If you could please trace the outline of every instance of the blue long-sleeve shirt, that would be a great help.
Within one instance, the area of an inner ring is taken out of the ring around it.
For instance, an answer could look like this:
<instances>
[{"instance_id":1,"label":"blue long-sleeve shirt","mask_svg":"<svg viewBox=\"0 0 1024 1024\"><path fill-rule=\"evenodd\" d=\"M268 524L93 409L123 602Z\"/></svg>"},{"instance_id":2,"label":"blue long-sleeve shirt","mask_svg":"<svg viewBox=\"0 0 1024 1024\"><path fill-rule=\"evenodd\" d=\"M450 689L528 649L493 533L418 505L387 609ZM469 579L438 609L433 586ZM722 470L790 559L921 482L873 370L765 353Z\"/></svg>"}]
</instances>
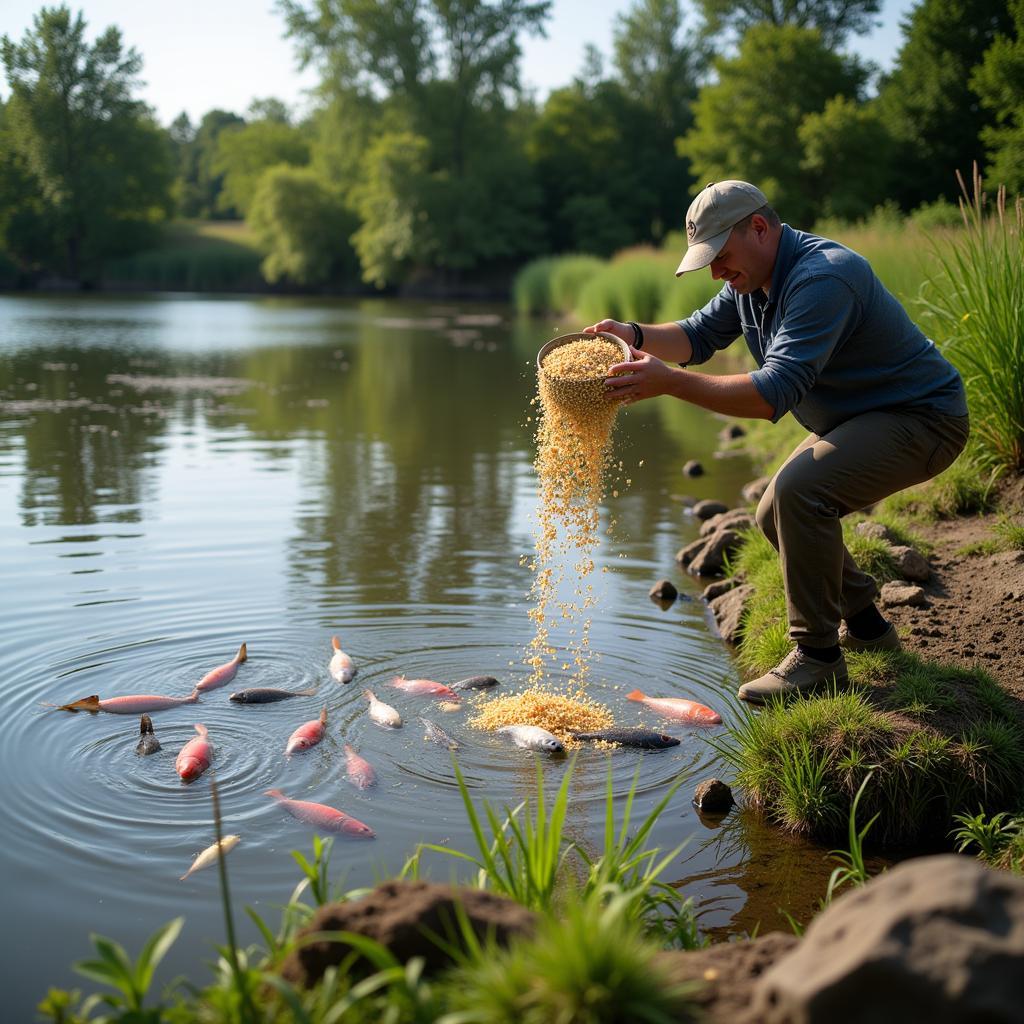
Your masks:
<instances>
[{"instance_id":1,"label":"blue long-sleeve shirt","mask_svg":"<svg viewBox=\"0 0 1024 1024\"><path fill-rule=\"evenodd\" d=\"M866 259L839 243L783 225L768 296L760 289L749 295L738 294L728 282L704 308L679 322L694 347L691 363L703 363L742 335L759 368L750 374L759 393L774 410L773 422L790 411L805 428L821 436L851 417L873 410L897 408L925 408L956 416L967 415L966 397L959 373L910 319L901 304L884 288Z\"/></svg>"}]
</instances>

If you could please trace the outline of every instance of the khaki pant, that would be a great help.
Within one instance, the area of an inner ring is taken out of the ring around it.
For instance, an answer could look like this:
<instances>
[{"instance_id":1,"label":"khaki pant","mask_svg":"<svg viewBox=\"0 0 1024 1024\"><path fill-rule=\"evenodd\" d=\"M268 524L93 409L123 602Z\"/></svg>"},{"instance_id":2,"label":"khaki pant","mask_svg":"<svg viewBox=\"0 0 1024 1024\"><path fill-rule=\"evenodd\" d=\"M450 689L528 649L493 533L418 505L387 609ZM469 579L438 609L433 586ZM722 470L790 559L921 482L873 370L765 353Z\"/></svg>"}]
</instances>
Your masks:
<instances>
[{"instance_id":1,"label":"khaki pant","mask_svg":"<svg viewBox=\"0 0 1024 1024\"><path fill-rule=\"evenodd\" d=\"M947 468L964 448L969 432L968 417L943 416L932 411L875 411L852 418L821 437L811 434L798 446L774 476L756 511L758 525L780 554L791 639L811 647L830 647L837 643L840 620L865 609L879 593L874 579L859 569L843 543L840 517L872 504L897 491L930 478Z\"/></svg>"}]
</instances>

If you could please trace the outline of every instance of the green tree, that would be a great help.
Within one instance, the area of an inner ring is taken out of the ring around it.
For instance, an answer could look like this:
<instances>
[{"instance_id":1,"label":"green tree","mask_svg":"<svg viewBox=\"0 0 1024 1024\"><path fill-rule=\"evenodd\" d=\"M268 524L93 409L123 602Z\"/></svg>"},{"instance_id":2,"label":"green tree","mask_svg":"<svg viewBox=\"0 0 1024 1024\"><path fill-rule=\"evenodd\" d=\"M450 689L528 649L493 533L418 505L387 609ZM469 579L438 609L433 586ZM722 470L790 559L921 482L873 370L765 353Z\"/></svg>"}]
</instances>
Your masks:
<instances>
[{"instance_id":1,"label":"green tree","mask_svg":"<svg viewBox=\"0 0 1024 1024\"><path fill-rule=\"evenodd\" d=\"M178 157L178 176L175 186L178 215L188 218L239 218L239 212L219 202L223 184L223 174L215 170L218 138L227 128L244 126L244 120L236 114L217 109L206 112L194 130L184 112L171 125L171 137L176 146Z\"/></svg>"},{"instance_id":2,"label":"green tree","mask_svg":"<svg viewBox=\"0 0 1024 1024\"><path fill-rule=\"evenodd\" d=\"M743 38L737 56L715 60L718 81L701 89L696 103L694 128L679 143L680 152L689 158L696 177L700 182L739 178L754 182L764 191L783 217L802 227L810 226L822 210L822 197L814 191L814 175L803 166L797 133L807 115L823 111L828 101L837 96L857 98L866 80L866 72L856 59L836 54L824 44L819 30L762 24L751 27Z\"/></svg>"},{"instance_id":3,"label":"green tree","mask_svg":"<svg viewBox=\"0 0 1024 1024\"><path fill-rule=\"evenodd\" d=\"M169 141L144 104L132 97L143 62L134 49L125 49L118 28L107 28L91 46L85 40L85 21L64 6L42 9L19 44L4 35L0 48L11 96L7 109L10 140L42 197L40 229L45 226L61 256L59 269L76 280L96 276L103 256L126 252L145 243L151 236L153 225L167 215L171 206L172 156Z\"/></svg>"},{"instance_id":4,"label":"green tree","mask_svg":"<svg viewBox=\"0 0 1024 1024\"><path fill-rule=\"evenodd\" d=\"M1014 21L1013 32L997 36L972 74L970 85L995 120L981 129L981 140L985 145L989 164L987 176L991 182L1005 184L1010 191L1024 192L1024 0L1009 0L1009 8Z\"/></svg>"},{"instance_id":5,"label":"green tree","mask_svg":"<svg viewBox=\"0 0 1024 1024\"><path fill-rule=\"evenodd\" d=\"M955 200L958 194L955 171L967 172L980 155L979 134L996 123L994 113L982 107L969 85L971 74L999 33L1010 33L1012 26L1007 0L922 0L902 24L904 39L894 69L880 87L878 99L880 115L898 147L895 157L901 172L893 182L894 197L905 210L942 196Z\"/></svg>"},{"instance_id":6,"label":"green tree","mask_svg":"<svg viewBox=\"0 0 1024 1024\"><path fill-rule=\"evenodd\" d=\"M822 196L821 215L850 221L860 219L885 202L891 173L891 140L873 104L859 104L848 97L837 96L828 101L821 112L806 115L799 126L798 136L803 152L801 168L813 176L815 194Z\"/></svg>"},{"instance_id":7,"label":"green tree","mask_svg":"<svg viewBox=\"0 0 1024 1024\"><path fill-rule=\"evenodd\" d=\"M311 168L282 165L267 170L260 176L252 201L248 221L266 254L262 267L265 278L272 282L287 280L302 285L351 282L358 278L358 261L348 240L357 226L355 218L346 208L337 192L327 187Z\"/></svg>"},{"instance_id":8,"label":"green tree","mask_svg":"<svg viewBox=\"0 0 1024 1024\"><path fill-rule=\"evenodd\" d=\"M696 0L697 9L704 15L706 35L716 35L726 30L734 31L741 37L751 26L765 24L778 27L786 25L818 29L827 47L833 48L842 44L850 34L863 34L873 27L873 18L881 8L881 0Z\"/></svg>"},{"instance_id":9,"label":"green tree","mask_svg":"<svg viewBox=\"0 0 1024 1024\"><path fill-rule=\"evenodd\" d=\"M213 163L213 171L222 176L223 184L216 203L223 210L237 210L244 216L248 211L260 177L268 168L282 164L298 167L308 165L310 158L309 145L301 130L278 120L264 120L225 129L218 136L216 153Z\"/></svg>"}]
</instances>

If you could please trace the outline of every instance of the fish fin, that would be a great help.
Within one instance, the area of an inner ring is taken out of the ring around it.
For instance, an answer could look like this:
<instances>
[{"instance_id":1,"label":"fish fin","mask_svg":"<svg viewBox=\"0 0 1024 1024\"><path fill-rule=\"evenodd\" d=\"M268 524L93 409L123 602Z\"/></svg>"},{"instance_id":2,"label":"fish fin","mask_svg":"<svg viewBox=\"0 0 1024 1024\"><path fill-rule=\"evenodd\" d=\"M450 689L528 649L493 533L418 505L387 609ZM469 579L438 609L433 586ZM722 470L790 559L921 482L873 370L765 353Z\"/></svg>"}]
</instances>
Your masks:
<instances>
[{"instance_id":1,"label":"fish fin","mask_svg":"<svg viewBox=\"0 0 1024 1024\"><path fill-rule=\"evenodd\" d=\"M364 689L363 694L366 698L372 701L376 701L377 699L375 695L372 691L368 689Z\"/></svg>"},{"instance_id":2,"label":"fish fin","mask_svg":"<svg viewBox=\"0 0 1024 1024\"><path fill-rule=\"evenodd\" d=\"M100 699L97 694L89 696L61 706L57 706L59 710L63 710L75 712L81 710L93 712L97 712L101 710L100 705Z\"/></svg>"},{"instance_id":3,"label":"fish fin","mask_svg":"<svg viewBox=\"0 0 1024 1024\"><path fill-rule=\"evenodd\" d=\"M314 686L309 688L298 691L295 691L293 695L298 696L310 696L315 695L318 691L318 687Z\"/></svg>"},{"instance_id":4,"label":"fish fin","mask_svg":"<svg viewBox=\"0 0 1024 1024\"><path fill-rule=\"evenodd\" d=\"M194 726L195 730L200 737L204 739L208 739L208 731L206 725L197 722Z\"/></svg>"},{"instance_id":5,"label":"fish fin","mask_svg":"<svg viewBox=\"0 0 1024 1024\"><path fill-rule=\"evenodd\" d=\"M321 724L326 726L327 722L327 710L326 705L322 710L320 715L319 720Z\"/></svg>"},{"instance_id":6,"label":"fish fin","mask_svg":"<svg viewBox=\"0 0 1024 1024\"><path fill-rule=\"evenodd\" d=\"M645 699L645 694L638 689L635 689L626 695L627 699L635 701L641 701Z\"/></svg>"},{"instance_id":7,"label":"fish fin","mask_svg":"<svg viewBox=\"0 0 1024 1024\"><path fill-rule=\"evenodd\" d=\"M281 790L276 788L266 790L264 794L276 798L285 798Z\"/></svg>"},{"instance_id":8,"label":"fish fin","mask_svg":"<svg viewBox=\"0 0 1024 1024\"><path fill-rule=\"evenodd\" d=\"M236 660L240 663L247 661L247 644L243 641L236 656Z\"/></svg>"},{"instance_id":9,"label":"fish fin","mask_svg":"<svg viewBox=\"0 0 1024 1024\"><path fill-rule=\"evenodd\" d=\"M331 640L332 646L335 651L341 651L341 646L339 640L337 636L332 636Z\"/></svg>"}]
</instances>

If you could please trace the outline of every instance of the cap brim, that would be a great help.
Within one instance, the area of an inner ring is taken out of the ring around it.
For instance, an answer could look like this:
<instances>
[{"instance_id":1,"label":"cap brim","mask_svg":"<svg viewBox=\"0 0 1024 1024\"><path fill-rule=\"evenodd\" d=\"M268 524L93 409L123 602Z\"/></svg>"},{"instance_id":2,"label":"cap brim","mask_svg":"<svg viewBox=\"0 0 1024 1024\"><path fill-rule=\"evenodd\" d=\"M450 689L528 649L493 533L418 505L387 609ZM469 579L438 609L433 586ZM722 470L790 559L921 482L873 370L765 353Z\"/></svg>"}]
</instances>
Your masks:
<instances>
[{"instance_id":1,"label":"cap brim","mask_svg":"<svg viewBox=\"0 0 1024 1024\"><path fill-rule=\"evenodd\" d=\"M677 277L687 272L705 268L713 261L723 247L733 229L732 225L725 231L706 240L689 246L676 272Z\"/></svg>"}]
</instances>

